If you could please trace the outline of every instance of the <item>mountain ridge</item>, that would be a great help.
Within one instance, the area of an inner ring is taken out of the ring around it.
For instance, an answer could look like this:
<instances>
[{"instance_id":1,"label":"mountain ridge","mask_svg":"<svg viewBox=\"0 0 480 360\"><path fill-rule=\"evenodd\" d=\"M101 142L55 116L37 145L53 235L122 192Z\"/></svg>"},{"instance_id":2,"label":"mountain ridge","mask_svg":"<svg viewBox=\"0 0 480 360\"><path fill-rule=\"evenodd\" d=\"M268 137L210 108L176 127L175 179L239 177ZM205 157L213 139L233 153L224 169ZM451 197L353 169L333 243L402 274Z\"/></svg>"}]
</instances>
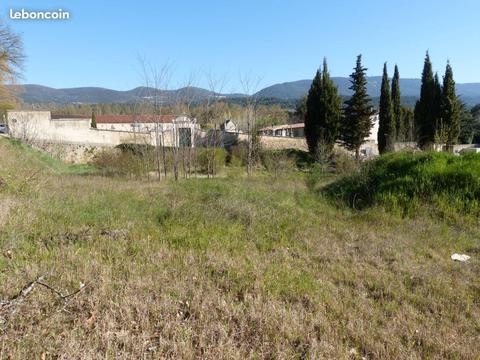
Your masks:
<instances>
[{"instance_id":1,"label":"mountain ridge","mask_svg":"<svg viewBox=\"0 0 480 360\"><path fill-rule=\"evenodd\" d=\"M217 93L198 87L186 87L169 90L156 90L152 88L141 86L125 91L99 87L85 87L63 88L58 89L36 84L25 84L20 86L19 97L26 104L43 103L65 104L80 103L133 103L148 100L158 91L159 98L164 102L169 103L184 99L192 101L202 101L212 97L228 99L247 97L245 94L225 94ZM253 95L259 98L264 98L293 101L298 100L307 94L312 81L308 79L278 83L264 88ZM457 93L467 105L473 105L480 102L480 83L456 83ZM400 81L402 97L419 97L421 79L405 78ZM346 97L351 96L350 83L349 77L331 77L338 88L339 95ZM367 91L372 98L377 98L380 94L381 80L380 76L367 77Z\"/></svg>"}]
</instances>

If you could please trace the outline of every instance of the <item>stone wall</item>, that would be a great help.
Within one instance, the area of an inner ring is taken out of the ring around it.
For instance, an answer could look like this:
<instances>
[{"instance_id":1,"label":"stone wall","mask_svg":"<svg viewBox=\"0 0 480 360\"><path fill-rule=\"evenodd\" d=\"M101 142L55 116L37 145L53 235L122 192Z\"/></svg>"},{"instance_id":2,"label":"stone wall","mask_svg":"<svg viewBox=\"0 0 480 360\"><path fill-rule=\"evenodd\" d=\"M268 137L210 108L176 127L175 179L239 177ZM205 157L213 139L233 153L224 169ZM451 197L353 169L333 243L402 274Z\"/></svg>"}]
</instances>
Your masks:
<instances>
[{"instance_id":1,"label":"stone wall","mask_svg":"<svg viewBox=\"0 0 480 360\"><path fill-rule=\"evenodd\" d=\"M107 149L112 149L112 146L92 145L69 143L57 143L37 141L31 143L32 147L42 151L64 162L74 164L85 164L91 162L96 154L100 151Z\"/></svg>"}]
</instances>

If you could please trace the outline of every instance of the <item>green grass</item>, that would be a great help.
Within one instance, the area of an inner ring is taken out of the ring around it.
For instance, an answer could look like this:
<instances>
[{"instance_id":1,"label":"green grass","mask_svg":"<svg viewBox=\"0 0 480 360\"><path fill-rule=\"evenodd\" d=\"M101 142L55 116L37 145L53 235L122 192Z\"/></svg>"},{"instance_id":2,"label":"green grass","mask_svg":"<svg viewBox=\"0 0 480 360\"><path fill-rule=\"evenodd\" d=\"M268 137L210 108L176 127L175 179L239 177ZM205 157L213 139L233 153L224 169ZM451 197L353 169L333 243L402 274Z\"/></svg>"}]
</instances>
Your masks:
<instances>
[{"instance_id":1,"label":"green grass","mask_svg":"<svg viewBox=\"0 0 480 360\"><path fill-rule=\"evenodd\" d=\"M460 156L444 153L397 153L386 155L363 165L360 171L340 179L321 191L330 197L338 200L358 209L376 205L380 205L392 210L412 215L421 207L427 206L437 214L452 215L458 213L480 215L480 155L474 154Z\"/></svg>"},{"instance_id":2,"label":"green grass","mask_svg":"<svg viewBox=\"0 0 480 360\"><path fill-rule=\"evenodd\" d=\"M66 164L59 160L54 158L46 153L35 149L18 140L6 138L0 140L8 143L11 150L10 154L22 154L22 161L26 161L30 163L36 163L37 166L48 169L57 174L80 175L91 174L96 170L92 165L86 164Z\"/></svg>"},{"instance_id":3,"label":"green grass","mask_svg":"<svg viewBox=\"0 0 480 360\"><path fill-rule=\"evenodd\" d=\"M480 230L477 223L453 223L421 214L403 219L375 205L360 211L335 204L315 194L306 185L307 174L293 172L277 178L266 173L210 179L151 182L60 173L22 147L0 141L0 169L7 180L28 176L35 165L43 169L24 192L0 191L0 299L11 299L26 284L42 274L46 275L45 282L65 292L76 290L81 282L89 284L84 291L64 302L45 288L37 287L20 307L0 325L1 357L22 358L224 358L239 358L429 359L477 359L479 354L480 318L478 275L480 268ZM467 253L473 257L469 264L455 263L449 259L453 252ZM316 179L316 189L333 180L330 176Z\"/></svg>"}]
</instances>

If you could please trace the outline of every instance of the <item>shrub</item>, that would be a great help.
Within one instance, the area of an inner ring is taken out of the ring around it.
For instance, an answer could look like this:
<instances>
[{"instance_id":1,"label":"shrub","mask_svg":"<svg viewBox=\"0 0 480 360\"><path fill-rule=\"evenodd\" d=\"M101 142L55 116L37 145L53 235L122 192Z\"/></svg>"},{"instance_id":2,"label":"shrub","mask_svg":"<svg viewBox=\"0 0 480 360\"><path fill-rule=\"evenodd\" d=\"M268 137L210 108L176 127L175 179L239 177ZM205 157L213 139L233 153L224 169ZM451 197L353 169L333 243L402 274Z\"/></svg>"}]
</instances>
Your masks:
<instances>
[{"instance_id":1,"label":"shrub","mask_svg":"<svg viewBox=\"0 0 480 360\"><path fill-rule=\"evenodd\" d=\"M106 176L132 176L138 178L145 176L149 170L153 169L153 164L151 156L147 155L141 156L135 154L130 151L122 151L118 149L108 149L97 153L93 160L93 164Z\"/></svg>"},{"instance_id":2,"label":"shrub","mask_svg":"<svg viewBox=\"0 0 480 360\"><path fill-rule=\"evenodd\" d=\"M344 177L328 186L323 190L329 197L337 199L355 208L361 209L373 205L382 205L390 209L400 210L405 214L411 214L421 204L427 204L440 211L465 213L470 212L479 213L480 189L480 154L471 154L460 157L445 153L397 153L386 155L366 163L362 167L359 172Z\"/></svg>"},{"instance_id":3,"label":"shrub","mask_svg":"<svg viewBox=\"0 0 480 360\"><path fill-rule=\"evenodd\" d=\"M280 150L275 150L269 151L265 150L260 153L260 159L262 164L267 171L271 173L276 177L286 172L291 171L295 169L295 163L294 159L289 156L287 152Z\"/></svg>"},{"instance_id":4,"label":"shrub","mask_svg":"<svg viewBox=\"0 0 480 360\"><path fill-rule=\"evenodd\" d=\"M198 167L200 172L212 175L217 174L219 170L224 167L226 162L227 154L226 150L222 148L198 148L196 152L196 159Z\"/></svg>"},{"instance_id":5,"label":"shrub","mask_svg":"<svg viewBox=\"0 0 480 360\"><path fill-rule=\"evenodd\" d=\"M247 166L248 158L248 145L244 142L240 142L236 145L231 147L228 156L228 160L227 164L233 166Z\"/></svg>"}]
</instances>

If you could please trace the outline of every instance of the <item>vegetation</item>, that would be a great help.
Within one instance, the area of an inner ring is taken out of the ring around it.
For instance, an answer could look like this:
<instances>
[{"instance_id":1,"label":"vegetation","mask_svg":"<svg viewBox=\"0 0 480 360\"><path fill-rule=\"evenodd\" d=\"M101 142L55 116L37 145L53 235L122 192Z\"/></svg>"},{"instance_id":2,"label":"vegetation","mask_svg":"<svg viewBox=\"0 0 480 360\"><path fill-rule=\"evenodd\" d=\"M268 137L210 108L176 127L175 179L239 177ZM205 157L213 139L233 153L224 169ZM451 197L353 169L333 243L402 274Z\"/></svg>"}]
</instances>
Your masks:
<instances>
[{"instance_id":1,"label":"vegetation","mask_svg":"<svg viewBox=\"0 0 480 360\"><path fill-rule=\"evenodd\" d=\"M366 84L366 70L361 63L361 55L358 55L355 70L351 75L351 85L350 89L354 92L351 98L345 102L346 106L344 110L344 115L343 122L341 127L340 140L347 149L355 152L356 159L359 159L360 146L365 142L365 138L368 136L373 125L370 118L374 113L373 109L371 105L371 100L367 93Z\"/></svg>"},{"instance_id":2,"label":"vegetation","mask_svg":"<svg viewBox=\"0 0 480 360\"><path fill-rule=\"evenodd\" d=\"M390 87L387 70L387 63L384 64L381 91L379 113L378 145L379 151L381 155L387 152L393 152L396 139L396 115L394 111L390 91Z\"/></svg>"},{"instance_id":3,"label":"vegetation","mask_svg":"<svg viewBox=\"0 0 480 360\"><path fill-rule=\"evenodd\" d=\"M22 40L20 36L15 33L7 26L0 22L0 110L7 110L12 108L17 102L15 98L15 86L6 86L15 84L18 74L22 67L25 59Z\"/></svg>"},{"instance_id":4,"label":"vegetation","mask_svg":"<svg viewBox=\"0 0 480 360\"><path fill-rule=\"evenodd\" d=\"M460 227L419 213L413 218L403 219L375 207L360 212L333 204L308 190L302 173L288 171L274 182L269 172L255 172L248 178L228 173L222 178L181 181L149 182L116 178L71 175L51 170L50 161L39 161L38 152L0 138L0 176L8 185L0 189L0 298L5 301L15 298L23 287L44 274L43 283L63 294L75 294L65 299L45 286L37 285L12 312L0 304L2 355L8 358L234 358L450 358L475 359L480 350L477 338L478 258L480 232L477 223L462 222ZM469 253L474 257L470 264L455 264L449 258L453 252ZM315 184L320 188L335 178L319 174ZM24 191L12 191L14 183L25 183ZM449 161L450 157L440 154L438 161Z\"/></svg>"},{"instance_id":5,"label":"vegetation","mask_svg":"<svg viewBox=\"0 0 480 360\"><path fill-rule=\"evenodd\" d=\"M399 70L397 65L395 65L391 91L392 105L394 118L396 139L398 141L404 141L406 138L406 125L402 116L401 96L400 87L400 79Z\"/></svg>"},{"instance_id":6,"label":"vegetation","mask_svg":"<svg viewBox=\"0 0 480 360\"><path fill-rule=\"evenodd\" d=\"M424 63L424 67L422 73L420 97L415 106L415 127L417 131L419 145L423 148L427 147L434 143L435 137L435 125L437 120L435 86L436 81L435 80L433 74L432 66L428 52L427 52Z\"/></svg>"},{"instance_id":7,"label":"vegetation","mask_svg":"<svg viewBox=\"0 0 480 360\"><path fill-rule=\"evenodd\" d=\"M326 192L328 196L347 203L351 206L357 208L363 208L376 205L381 205L391 210L399 211L403 214L414 214L419 207L426 206L432 213L448 217L461 217L470 214L480 216L480 155L472 154L458 157L447 153L421 153L415 154L406 152L383 156L366 164L359 172L347 177L343 178L327 187Z\"/></svg>"},{"instance_id":8,"label":"vegetation","mask_svg":"<svg viewBox=\"0 0 480 360\"><path fill-rule=\"evenodd\" d=\"M329 159L332 154L334 145L339 136L341 116L341 98L339 97L337 89L330 77L326 60L324 58L322 72L318 70L314 79L306 100L305 107L305 135L310 153L317 157Z\"/></svg>"},{"instance_id":9,"label":"vegetation","mask_svg":"<svg viewBox=\"0 0 480 360\"><path fill-rule=\"evenodd\" d=\"M447 64L446 70L443 82L441 105L441 120L447 129L446 140L447 147L457 143L460 132L460 108L458 99L455 90L455 83L453 79L453 72L450 64Z\"/></svg>"}]
</instances>

